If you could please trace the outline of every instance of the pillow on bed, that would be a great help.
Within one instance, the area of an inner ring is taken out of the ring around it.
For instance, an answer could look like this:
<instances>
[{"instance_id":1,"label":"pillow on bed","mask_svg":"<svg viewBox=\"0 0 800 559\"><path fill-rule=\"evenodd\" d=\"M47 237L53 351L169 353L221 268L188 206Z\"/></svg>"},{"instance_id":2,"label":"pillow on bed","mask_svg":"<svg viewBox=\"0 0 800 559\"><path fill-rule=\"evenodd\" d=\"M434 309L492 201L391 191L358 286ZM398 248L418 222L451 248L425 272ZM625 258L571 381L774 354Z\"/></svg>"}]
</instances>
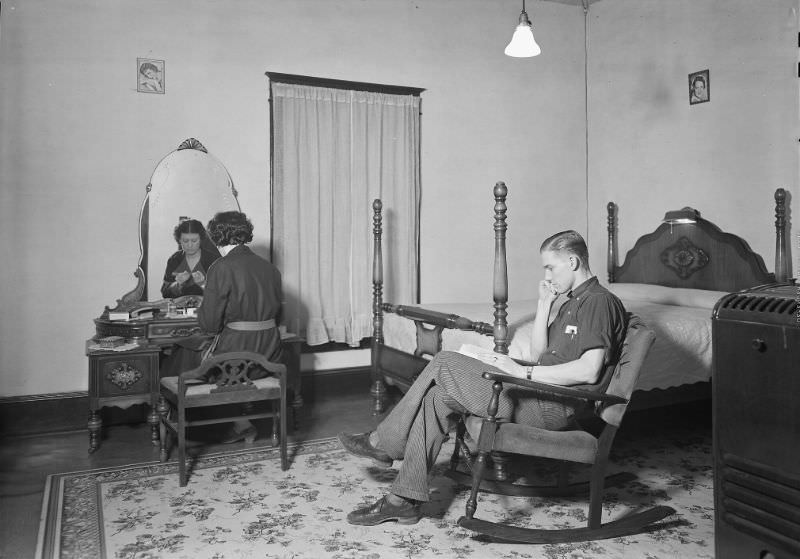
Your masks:
<instances>
[{"instance_id":1,"label":"pillow on bed","mask_svg":"<svg viewBox=\"0 0 800 559\"><path fill-rule=\"evenodd\" d=\"M624 283L613 283L608 286L609 290L623 300L638 301L669 305L694 307L712 309L718 300L729 293L728 292L696 289L668 287L650 284Z\"/></svg>"}]
</instances>

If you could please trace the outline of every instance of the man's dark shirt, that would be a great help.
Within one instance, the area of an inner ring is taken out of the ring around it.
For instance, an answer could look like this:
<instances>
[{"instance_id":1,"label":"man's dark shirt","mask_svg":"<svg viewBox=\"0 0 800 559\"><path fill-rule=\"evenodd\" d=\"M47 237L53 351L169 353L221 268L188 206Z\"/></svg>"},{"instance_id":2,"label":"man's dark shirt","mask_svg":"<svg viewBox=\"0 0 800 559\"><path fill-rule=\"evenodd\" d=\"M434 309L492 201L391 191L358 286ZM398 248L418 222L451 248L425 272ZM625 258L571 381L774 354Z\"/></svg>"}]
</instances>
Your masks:
<instances>
[{"instance_id":1,"label":"man's dark shirt","mask_svg":"<svg viewBox=\"0 0 800 559\"><path fill-rule=\"evenodd\" d=\"M621 301L598 282L597 277L592 277L567 294L567 299L559 310L555 319L548 328L548 345L538 361L539 365L554 365L576 360L589 349L602 348L606 349L604 370L597 382L590 387L605 387L617 362L627 329L627 313Z\"/></svg>"}]
</instances>

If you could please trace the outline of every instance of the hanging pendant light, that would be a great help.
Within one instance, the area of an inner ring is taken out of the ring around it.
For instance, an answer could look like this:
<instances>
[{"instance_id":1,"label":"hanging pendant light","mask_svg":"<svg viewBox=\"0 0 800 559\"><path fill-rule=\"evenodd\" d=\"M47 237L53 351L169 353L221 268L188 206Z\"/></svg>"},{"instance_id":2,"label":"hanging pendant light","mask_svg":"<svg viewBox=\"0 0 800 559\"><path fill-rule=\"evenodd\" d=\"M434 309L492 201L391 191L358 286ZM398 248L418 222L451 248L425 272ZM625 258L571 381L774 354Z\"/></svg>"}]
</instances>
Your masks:
<instances>
[{"instance_id":1,"label":"hanging pendant light","mask_svg":"<svg viewBox=\"0 0 800 559\"><path fill-rule=\"evenodd\" d=\"M523 6L522 11L519 17L519 22L509 43L506 47L504 53L509 56L514 57L532 57L541 54L541 48L536 42L533 35L531 23L525 9L525 0L523 0Z\"/></svg>"}]
</instances>

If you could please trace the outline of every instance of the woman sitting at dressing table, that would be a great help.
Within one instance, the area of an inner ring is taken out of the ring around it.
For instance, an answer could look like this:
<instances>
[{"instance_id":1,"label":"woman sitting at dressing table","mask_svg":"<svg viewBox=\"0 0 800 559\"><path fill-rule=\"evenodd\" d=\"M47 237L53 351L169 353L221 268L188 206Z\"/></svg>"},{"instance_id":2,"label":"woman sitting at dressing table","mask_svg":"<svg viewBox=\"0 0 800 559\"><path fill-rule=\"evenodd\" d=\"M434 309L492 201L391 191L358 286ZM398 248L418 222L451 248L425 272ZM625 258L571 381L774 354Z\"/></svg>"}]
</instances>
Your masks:
<instances>
[{"instance_id":1,"label":"woman sitting at dressing table","mask_svg":"<svg viewBox=\"0 0 800 559\"><path fill-rule=\"evenodd\" d=\"M208 241L205 229L199 221L192 219L185 219L175 227L174 236L180 250L176 252L168 259L161 289L161 293L164 298L174 298L186 295L202 295L205 283L205 274L211 264L220 257L219 251L204 247L213 245Z\"/></svg>"}]
</instances>

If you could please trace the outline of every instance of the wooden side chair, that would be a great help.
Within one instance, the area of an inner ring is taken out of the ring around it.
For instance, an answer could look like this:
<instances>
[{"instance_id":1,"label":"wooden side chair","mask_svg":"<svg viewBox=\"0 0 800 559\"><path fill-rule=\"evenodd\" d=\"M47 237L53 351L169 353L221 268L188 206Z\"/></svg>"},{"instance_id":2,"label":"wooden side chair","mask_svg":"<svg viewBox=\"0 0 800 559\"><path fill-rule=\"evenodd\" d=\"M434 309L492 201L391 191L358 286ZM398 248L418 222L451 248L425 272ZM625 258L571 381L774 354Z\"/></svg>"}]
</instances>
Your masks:
<instances>
[{"instance_id":1,"label":"wooden side chair","mask_svg":"<svg viewBox=\"0 0 800 559\"><path fill-rule=\"evenodd\" d=\"M561 543L611 538L638 533L675 512L670 506L658 506L603 524L601 520L604 486L634 480L636 475L624 473L606 478L606 468L612 443L636 383L641 366L655 338L654 333L636 317L631 316L619 362L604 393L547 384L486 372L482 377L494 381L487 419L468 415L459 425L456 436L456 445L448 476L472 487L466 507L466 514L457 521L460 526L503 541L527 543ZM534 529L505 525L475 518L478 490L508 495L561 496L589 492L588 526L562 529ZM601 419L601 430L598 436L576 424L572 430L554 431L520 424L499 422L496 417L499 398L505 384L513 384L516 390L530 390L547 399L548 395L572 397L594 403L593 414ZM497 452L543 457L562 461L556 485L546 486L517 485L503 479L485 479L487 459ZM567 471L569 463L591 464L590 482L569 484ZM477 441L478 455L474 461L464 439L465 430ZM469 473L458 472L459 456L467 463Z\"/></svg>"},{"instance_id":2,"label":"wooden side chair","mask_svg":"<svg viewBox=\"0 0 800 559\"><path fill-rule=\"evenodd\" d=\"M273 418L273 446L280 444L281 470L288 470L287 447L287 370L285 365L268 361L264 355L251 352L228 352L206 360L197 368L176 376L161 378L159 404L161 446L159 459L163 462L168 459L170 434L177 434L178 444L179 479L181 488L187 484L186 451L186 429L191 426L225 423L243 419L250 420L264 418ZM187 410L192 409L231 405L244 404L236 407L237 415L226 415L222 417L187 419ZM256 405L261 402L269 402L269 411L265 411ZM214 373L215 382L210 383L206 381L208 372ZM262 378L251 378L265 372L270 375Z\"/></svg>"}]
</instances>

